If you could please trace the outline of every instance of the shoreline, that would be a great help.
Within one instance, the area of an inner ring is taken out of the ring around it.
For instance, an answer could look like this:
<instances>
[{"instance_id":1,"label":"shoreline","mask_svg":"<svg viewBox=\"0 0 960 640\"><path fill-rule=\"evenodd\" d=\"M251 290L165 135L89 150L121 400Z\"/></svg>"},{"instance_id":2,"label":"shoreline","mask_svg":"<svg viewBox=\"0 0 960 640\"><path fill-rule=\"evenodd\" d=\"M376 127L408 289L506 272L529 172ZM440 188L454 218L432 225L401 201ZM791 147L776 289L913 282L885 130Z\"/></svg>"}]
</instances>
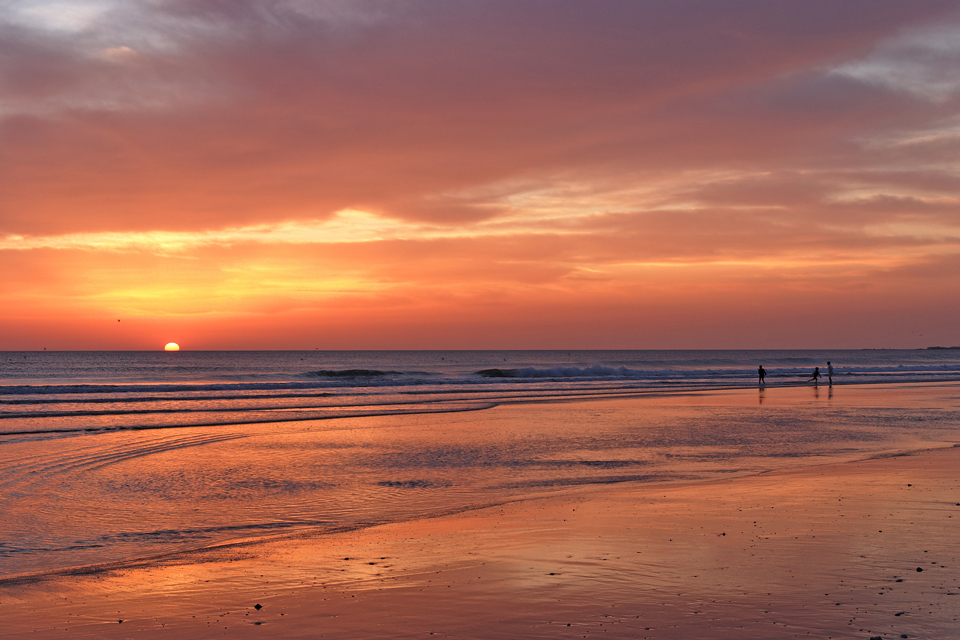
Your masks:
<instances>
[{"instance_id":1,"label":"shoreline","mask_svg":"<svg viewBox=\"0 0 960 640\"><path fill-rule=\"evenodd\" d=\"M825 391L832 396L834 389L867 392L883 389L892 390L960 389L960 380L935 380L842 382L815 384L806 379L797 382L735 385L686 385L604 390L579 390L548 395L508 396L501 398L486 398L426 401L415 403L380 404L381 409L358 408L368 405L321 406L300 408L305 411L349 410L335 414L331 413L278 419L274 417L243 420L203 421L174 424L96 427L84 426L77 427L0 431L0 441L7 439L12 441L25 436L52 436L91 433L112 433L217 428L232 426L248 426L398 416L423 416L478 412L509 406L562 404L612 400L644 400L701 396L705 397L758 392L761 398L766 391L790 391L806 389L812 390L818 398L821 391ZM412 410L397 410L390 407L419 403L424 407ZM164 414L164 411L142 412L118 412L110 415L125 415ZM47 413L48 417L75 417L75 415Z\"/></svg>"},{"instance_id":2,"label":"shoreline","mask_svg":"<svg viewBox=\"0 0 960 640\"><path fill-rule=\"evenodd\" d=\"M275 539L323 536L346 531L357 531L380 525L399 524L500 505L595 489L602 490L622 484L644 487L682 483L705 484L731 477L744 477L783 470L818 466L843 461L863 461L878 457L883 458L947 446L956 440L945 431L938 439L902 437L879 441L881 447L811 451L798 457L791 455L764 457L764 453L741 465L728 468L721 467L692 466L671 475L668 467L652 467L645 474L597 475L549 483L539 489L534 481L526 493L506 495L464 504L450 504L399 517L315 525L294 525L286 531L255 533L210 541L180 550L138 553L80 564L63 564L32 571L21 571L0 576L0 585L21 584L63 576L84 575L161 563L181 555L202 555L216 549L258 544ZM788 410L792 407L829 408L834 405L833 387L824 395L813 384L800 387L773 387L768 395L765 389L713 389L679 393L675 390L568 398L527 398L507 401L483 411L466 411L477 416L464 423L469 428L485 427L491 421L509 425L532 419L544 420L544 411L550 411L549 421L556 426L566 421L574 407L584 415L598 408L615 411L618 421L657 410L708 406L741 408L759 405ZM838 385L837 406L849 409L920 408L943 409L958 403L960 388L955 384L903 384ZM312 439L309 428L302 436ZM304 423L298 420L277 425ZM430 412L413 416L438 415ZM361 416L374 419L387 416ZM398 419L412 416L391 416Z\"/></svg>"},{"instance_id":3,"label":"shoreline","mask_svg":"<svg viewBox=\"0 0 960 640\"><path fill-rule=\"evenodd\" d=\"M98 637L167 637L173 630L188 637L261 637L265 631L280 637L417 637L429 635L467 637L642 637L656 638L869 637L947 637L960 615L960 567L953 543L960 531L960 445L755 473L737 478L577 487L558 493L437 516L322 534L295 534L212 547L200 552L85 574L58 575L32 584L0 582L0 604L6 613L8 632L17 637Z\"/></svg>"},{"instance_id":4,"label":"shoreline","mask_svg":"<svg viewBox=\"0 0 960 640\"><path fill-rule=\"evenodd\" d=\"M819 461L795 467L762 470L737 474L730 478L714 477L698 479L683 478L670 480L660 477L649 482L633 479L586 482L567 486L559 491L507 498L483 503L466 505L416 515L405 519L338 525L326 528L310 527L284 533L224 540L189 549L90 564L60 567L48 570L0 576L0 589L15 586L28 586L62 578L89 576L172 565L205 563L204 557L236 549L269 545L290 540L310 540L361 532L380 527L411 526L417 523L512 505L582 496L589 497L591 493L602 493L623 487L639 491L645 488L655 490L678 486L688 487L707 486L776 474L799 472L837 465L853 464L933 453L960 448L959 444L874 453L846 461ZM591 398L588 400L603 400L607 398Z\"/></svg>"}]
</instances>

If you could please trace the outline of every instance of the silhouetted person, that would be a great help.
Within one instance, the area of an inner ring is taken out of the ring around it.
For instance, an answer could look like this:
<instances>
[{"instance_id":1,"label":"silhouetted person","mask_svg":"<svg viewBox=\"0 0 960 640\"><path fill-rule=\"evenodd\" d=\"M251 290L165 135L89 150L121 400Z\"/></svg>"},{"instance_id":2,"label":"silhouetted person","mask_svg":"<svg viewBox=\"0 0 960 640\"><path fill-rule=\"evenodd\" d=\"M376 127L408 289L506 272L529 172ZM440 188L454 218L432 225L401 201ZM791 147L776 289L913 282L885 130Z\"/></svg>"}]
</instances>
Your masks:
<instances>
[{"instance_id":1,"label":"silhouetted person","mask_svg":"<svg viewBox=\"0 0 960 640\"><path fill-rule=\"evenodd\" d=\"M828 383L832 386L833 367L832 366L830 361L828 361L827 364L827 369Z\"/></svg>"},{"instance_id":2,"label":"silhouetted person","mask_svg":"<svg viewBox=\"0 0 960 640\"><path fill-rule=\"evenodd\" d=\"M815 368L812 375L809 381L813 381L815 385L817 384L820 377L819 367L815 367Z\"/></svg>"},{"instance_id":3,"label":"silhouetted person","mask_svg":"<svg viewBox=\"0 0 960 640\"><path fill-rule=\"evenodd\" d=\"M764 385L765 381L765 375L766 373L762 365L758 367L758 373L759 383L761 386Z\"/></svg>"}]
</instances>

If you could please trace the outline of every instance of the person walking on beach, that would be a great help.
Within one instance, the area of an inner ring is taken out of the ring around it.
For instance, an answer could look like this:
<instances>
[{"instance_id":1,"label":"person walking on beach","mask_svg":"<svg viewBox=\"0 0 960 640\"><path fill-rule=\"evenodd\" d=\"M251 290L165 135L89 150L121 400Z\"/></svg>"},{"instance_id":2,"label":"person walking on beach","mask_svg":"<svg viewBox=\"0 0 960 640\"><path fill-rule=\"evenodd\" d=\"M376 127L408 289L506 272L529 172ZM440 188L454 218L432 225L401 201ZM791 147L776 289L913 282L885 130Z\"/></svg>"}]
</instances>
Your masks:
<instances>
[{"instance_id":1,"label":"person walking on beach","mask_svg":"<svg viewBox=\"0 0 960 640\"><path fill-rule=\"evenodd\" d=\"M758 368L758 372L759 384L761 386L763 386L765 382L765 375L766 373L761 364Z\"/></svg>"},{"instance_id":2,"label":"person walking on beach","mask_svg":"<svg viewBox=\"0 0 960 640\"><path fill-rule=\"evenodd\" d=\"M815 368L812 375L810 379L810 381L814 382L816 386L820 377L819 367L815 367Z\"/></svg>"},{"instance_id":3,"label":"person walking on beach","mask_svg":"<svg viewBox=\"0 0 960 640\"><path fill-rule=\"evenodd\" d=\"M828 361L827 364L827 370L828 382L830 386L832 386L832 382L833 368L830 361Z\"/></svg>"}]
</instances>

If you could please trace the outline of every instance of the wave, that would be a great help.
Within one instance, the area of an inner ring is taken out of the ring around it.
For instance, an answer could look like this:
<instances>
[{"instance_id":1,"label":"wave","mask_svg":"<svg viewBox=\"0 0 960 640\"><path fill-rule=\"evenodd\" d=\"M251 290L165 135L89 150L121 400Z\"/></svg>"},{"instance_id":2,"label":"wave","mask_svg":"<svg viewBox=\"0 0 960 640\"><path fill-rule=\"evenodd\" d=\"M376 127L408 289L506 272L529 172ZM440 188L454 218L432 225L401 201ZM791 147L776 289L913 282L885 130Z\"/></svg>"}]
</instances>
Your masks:
<instances>
[{"instance_id":1,"label":"wave","mask_svg":"<svg viewBox=\"0 0 960 640\"><path fill-rule=\"evenodd\" d=\"M624 378L640 380L675 379L693 380L710 379L753 379L756 375L756 369L733 368L725 369L708 368L704 369L672 369L638 370L625 367L612 367L600 365L587 367L565 367L539 368L530 367L513 369L494 368L477 371L476 375L485 378L538 379L587 378ZM885 366L846 367L834 371L834 377L861 375L868 375L932 373L947 375L960 373L960 366L942 365L897 365ZM791 377L810 376L812 367L793 367L788 369L767 369L767 376Z\"/></svg>"},{"instance_id":2,"label":"wave","mask_svg":"<svg viewBox=\"0 0 960 640\"><path fill-rule=\"evenodd\" d=\"M323 370L312 372L315 376L333 378L363 378L380 377L390 375L399 375L399 372L388 372L376 370L364 369L350 369L348 370Z\"/></svg>"},{"instance_id":3,"label":"wave","mask_svg":"<svg viewBox=\"0 0 960 640\"><path fill-rule=\"evenodd\" d=\"M26 397L20 397L13 399L0 399L0 405L33 405L76 404L79 400L86 404L97 404L135 402L141 403L150 402L166 402L171 400L171 396L149 395L133 395L126 397L106 396L88 396L80 400L73 397L44 397L40 398ZM258 400L267 399L325 398L332 397L334 393L300 393L283 392L279 393L261 393L254 396L243 394L192 395L182 398L191 402L200 401L241 400L254 398ZM69 395L65 393L51 392L56 395ZM24 395L28 396L33 394L25 393ZM103 392L108 394L114 392Z\"/></svg>"},{"instance_id":4,"label":"wave","mask_svg":"<svg viewBox=\"0 0 960 640\"><path fill-rule=\"evenodd\" d=\"M328 420L339 418L350 418L443 413L455 413L484 410L497 406L495 402L451 403L419 403L412 405L375 404L366 406L328 407L299 410L231 410L199 412L164 411L119 413L116 417L131 414L140 418L139 422L124 422L117 420L104 424L95 423L87 424L77 423L81 418L101 418L97 415L89 416L79 412L68 416L35 414L26 419L32 426L17 427L17 420L11 420L15 426L3 425L0 437L51 435L78 433L86 434L196 427L236 426L247 425ZM68 422L60 425L50 424L58 418L69 418ZM158 416L157 421L144 420L152 414Z\"/></svg>"},{"instance_id":5,"label":"wave","mask_svg":"<svg viewBox=\"0 0 960 640\"><path fill-rule=\"evenodd\" d=\"M600 365L595 365L587 368L573 367L557 367L541 369L530 367L515 369L501 369L497 368L480 370L477 375L488 378L569 378L616 377L646 379L661 377L675 377L681 373L665 370L650 371L632 370L622 366L617 368Z\"/></svg>"},{"instance_id":6,"label":"wave","mask_svg":"<svg viewBox=\"0 0 960 640\"><path fill-rule=\"evenodd\" d=\"M582 367L572 366L489 368L458 373L432 371L361 368L313 370L287 374L287 380L197 381L117 383L67 382L60 384L0 384L0 405L36 402L65 402L72 396L84 396L84 401L108 402L136 396L137 401L164 401L174 394L180 399L213 400L250 395L279 398L342 392L346 389L379 389L386 387L476 388L515 383L560 381L564 382L618 380L645 382L673 381L694 383L727 382L750 384L756 378L756 368L740 366L700 367L687 363L682 366L665 365L654 368L635 368L598 364ZM837 367L833 377L842 379L899 376L906 382L926 376L960 379L960 363L873 364ZM780 362L782 366L765 366L768 378L809 377L813 366Z\"/></svg>"},{"instance_id":7,"label":"wave","mask_svg":"<svg viewBox=\"0 0 960 640\"><path fill-rule=\"evenodd\" d=\"M299 382L292 382L216 383L106 384L71 384L49 385L12 385L0 386L0 395L31 395L72 394L141 393L145 392L162 393L175 393L213 391L289 390L310 390L324 387L321 383Z\"/></svg>"},{"instance_id":8,"label":"wave","mask_svg":"<svg viewBox=\"0 0 960 640\"><path fill-rule=\"evenodd\" d=\"M600 363L583 366L538 366L442 369L442 365L430 366L363 367L363 360L346 367L291 371L271 380L116 382L72 381L61 384L0 384L0 436L216 426L414 413L450 412L488 408L507 402L523 402L632 394L744 388L756 386L756 369L731 357L729 365L703 367L702 359L668 363L628 361L618 367ZM884 384L960 381L960 362L955 359L943 362L911 361L860 362L834 369L833 384ZM767 365L767 388L808 384L813 366L795 364L783 356ZM241 373L249 375L252 365Z\"/></svg>"}]
</instances>

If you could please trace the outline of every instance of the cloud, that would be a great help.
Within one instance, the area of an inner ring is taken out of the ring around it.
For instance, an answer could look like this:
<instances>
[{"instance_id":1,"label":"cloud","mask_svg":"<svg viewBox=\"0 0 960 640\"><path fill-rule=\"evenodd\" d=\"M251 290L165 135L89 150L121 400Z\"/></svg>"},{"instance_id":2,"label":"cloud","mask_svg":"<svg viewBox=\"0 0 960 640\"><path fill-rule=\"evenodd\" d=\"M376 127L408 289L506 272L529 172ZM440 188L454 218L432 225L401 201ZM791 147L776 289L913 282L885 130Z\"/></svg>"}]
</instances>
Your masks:
<instances>
[{"instance_id":1,"label":"cloud","mask_svg":"<svg viewBox=\"0 0 960 640\"><path fill-rule=\"evenodd\" d=\"M116 8L117 3L106 0L9 0L0 13L10 23L43 31L66 32L83 32L95 27L105 14Z\"/></svg>"},{"instance_id":2,"label":"cloud","mask_svg":"<svg viewBox=\"0 0 960 640\"><path fill-rule=\"evenodd\" d=\"M943 102L959 96L960 88L960 13L955 12L950 22L909 29L897 37L880 44L865 57L843 63L835 68L831 73L897 91L906 92L918 97L935 102Z\"/></svg>"},{"instance_id":3,"label":"cloud","mask_svg":"<svg viewBox=\"0 0 960 640\"><path fill-rule=\"evenodd\" d=\"M485 2L451 5L421 2L300 3L244 2L123 3L104 6L72 36L37 28L7 40L0 131L5 144L0 167L16 186L0 198L5 230L18 233L84 229L143 230L162 218L171 230L206 223L214 227L296 217L316 218L347 208L388 210L395 215L455 223L483 217L483 202L467 208L435 205L449 194L517 180L546 184L601 173L672 167L678 170L778 160L785 152L817 144L855 116L834 124L827 113L797 129L801 115L771 109L769 103L725 113L725 102L796 70L814 68L895 30L903 19L935 15L944 3L923 2L908 11L896 3L870 3L870 12L830 3L728 3L606 2L601 6L562 2ZM137 52L124 65L102 52Z\"/></svg>"},{"instance_id":4,"label":"cloud","mask_svg":"<svg viewBox=\"0 0 960 640\"><path fill-rule=\"evenodd\" d=\"M178 313L204 315L218 309L316 310L336 296L344 306L432 309L439 316L464 318L466 307L522 314L556 308L565 297L584 307L640 309L633 297L680 305L748 305L754 290L789 307L777 290L830 292L904 287L893 272L931 278L924 255L945 261L957 253L957 36L960 18L948 0L800 1L610 0L600 3L547 0L452 2L355 0L158 0L7 2L0 10L0 256L9 267L8 293L30 300L31 282L79 305L118 305L141 314L162 314L182 300ZM954 291L955 281L944 275L944 291Z\"/></svg>"}]
</instances>

